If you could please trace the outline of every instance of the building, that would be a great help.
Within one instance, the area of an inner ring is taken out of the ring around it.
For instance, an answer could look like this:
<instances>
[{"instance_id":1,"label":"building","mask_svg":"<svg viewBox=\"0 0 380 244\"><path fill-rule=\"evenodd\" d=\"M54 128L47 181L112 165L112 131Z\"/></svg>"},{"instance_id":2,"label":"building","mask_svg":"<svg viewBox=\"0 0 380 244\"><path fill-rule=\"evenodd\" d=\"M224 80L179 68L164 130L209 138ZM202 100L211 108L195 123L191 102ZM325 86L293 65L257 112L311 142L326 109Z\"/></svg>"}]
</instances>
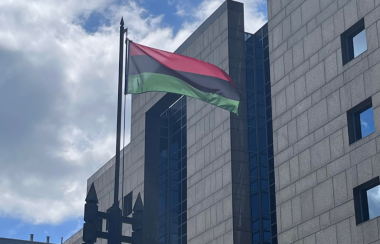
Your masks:
<instances>
[{"instance_id":1,"label":"building","mask_svg":"<svg viewBox=\"0 0 380 244\"><path fill-rule=\"evenodd\" d=\"M379 190L380 160L379 132L380 124L380 51L379 47L380 21L380 1L373 0L268 0L268 23L255 34L244 33L244 7L242 3L226 0L175 52L215 64L228 72L237 85L242 97L239 116L195 99L162 93L147 93L132 97L131 143L123 149L125 164L123 193L118 195L135 199L140 192L145 205L144 226L145 243L169 244L200 243L224 244L349 243L379 243L380 212L371 195L375 190ZM105 211L113 204L113 190L114 158L88 179L88 187L94 182L98 194L100 210ZM80 231L64 244L82 243ZM125 226L124 234L129 235L131 230Z\"/></svg>"},{"instance_id":2,"label":"building","mask_svg":"<svg viewBox=\"0 0 380 244\"><path fill-rule=\"evenodd\" d=\"M32 233L30 236L30 240L24 240L16 239L4 238L0 237L0 243L3 244L49 244L50 242L50 236L47 236L46 238L46 242L42 242L34 241L33 238L34 235ZM63 237L61 238L61 242L62 244Z\"/></svg>"},{"instance_id":3,"label":"building","mask_svg":"<svg viewBox=\"0 0 380 244\"><path fill-rule=\"evenodd\" d=\"M379 75L379 29L380 9L378 1L334 1L330 0L284 1L270 0L269 5L269 36L272 90L274 145L276 185L276 201L278 236L279 243L378 243L380 222L378 210L374 209L367 196L367 190L374 187L378 190L380 158L379 149L380 114L379 103L380 88ZM362 121L365 114L373 125L366 129ZM361 46L359 38L365 39Z\"/></svg>"}]
</instances>

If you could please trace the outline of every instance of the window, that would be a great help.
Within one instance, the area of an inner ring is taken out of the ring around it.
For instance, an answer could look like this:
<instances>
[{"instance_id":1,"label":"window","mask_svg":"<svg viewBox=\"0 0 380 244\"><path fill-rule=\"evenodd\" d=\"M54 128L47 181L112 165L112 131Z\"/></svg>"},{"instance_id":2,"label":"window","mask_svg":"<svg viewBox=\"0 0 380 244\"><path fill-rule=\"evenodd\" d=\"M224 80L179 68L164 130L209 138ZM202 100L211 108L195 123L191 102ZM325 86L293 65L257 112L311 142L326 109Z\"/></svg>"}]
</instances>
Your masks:
<instances>
[{"instance_id":1,"label":"window","mask_svg":"<svg viewBox=\"0 0 380 244\"><path fill-rule=\"evenodd\" d=\"M348 123L349 141L349 145L367 136L375 131L373 110L371 97L364 101L348 111L347 114Z\"/></svg>"},{"instance_id":2,"label":"window","mask_svg":"<svg viewBox=\"0 0 380 244\"><path fill-rule=\"evenodd\" d=\"M347 30L341 35L342 57L343 65L344 65L361 54L367 50L366 36L365 29L364 19L361 19L361 20Z\"/></svg>"},{"instance_id":3,"label":"window","mask_svg":"<svg viewBox=\"0 0 380 244\"><path fill-rule=\"evenodd\" d=\"M160 151L159 175L159 199L158 206L159 210L158 233L158 244L183 244L187 243L187 143L187 126L186 103L186 97L182 97L163 112L160 116Z\"/></svg>"},{"instance_id":4,"label":"window","mask_svg":"<svg viewBox=\"0 0 380 244\"><path fill-rule=\"evenodd\" d=\"M355 209L356 223L357 225L369 220L380 216L380 182L379 177L377 177L360 185L354 188L354 201Z\"/></svg>"},{"instance_id":5,"label":"window","mask_svg":"<svg viewBox=\"0 0 380 244\"><path fill-rule=\"evenodd\" d=\"M265 24L264 27L254 34L245 33L246 41L246 73L247 95L248 138L249 153L250 181L251 218L252 244L277 244L276 204L275 193L273 147L273 140L271 96L269 54L267 28L269 27Z\"/></svg>"},{"instance_id":6,"label":"window","mask_svg":"<svg viewBox=\"0 0 380 244\"><path fill-rule=\"evenodd\" d=\"M368 204L369 214L369 219L372 219L380 216L380 185L377 186L372 188L367 191Z\"/></svg>"},{"instance_id":7,"label":"window","mask_svg":"<svg viewBox=\"0 0 380 244\"><path fill-rule=\"evenodd\" d=\"M123 216L129 216L132 212L132 192L130 192L130 193L125 196L124 195L124 199L123 204L124 202L123 211Z\"/></svg>"}]
</instances>

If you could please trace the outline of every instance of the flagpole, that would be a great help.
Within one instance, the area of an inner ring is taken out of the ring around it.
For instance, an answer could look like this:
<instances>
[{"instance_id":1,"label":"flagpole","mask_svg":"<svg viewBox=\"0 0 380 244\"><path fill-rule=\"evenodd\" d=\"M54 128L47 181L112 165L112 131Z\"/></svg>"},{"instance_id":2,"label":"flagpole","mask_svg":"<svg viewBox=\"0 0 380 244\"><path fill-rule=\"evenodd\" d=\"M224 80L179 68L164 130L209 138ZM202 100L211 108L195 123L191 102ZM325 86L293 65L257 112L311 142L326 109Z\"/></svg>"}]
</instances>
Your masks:
<instances>
[{"instance_id":1,"label":"flagpole","mask_svg":"<svg viewBox=\"0 0 380 244\"><path fill-rule=\"evenodd\" d=\"M120 151L121 129L122 101L122 97L123 73L123 55L124 35L125 31L123 17L120 23L120 38L119 61L118 93L117 116L117 125L116 144L115 169L114 192L114 202L112 206L107 210L108 214L108 234L109 232L108 244L121 244L121 240L122 228L121 224L122 222L122 211L119 206L118 196L119 190L120 159Z\"/></svg>"},{"instance_id":2,"label":"flagpole","mask_svg":"<svg viewBox=\"0 0 380 244\"><path fill-rule=\"evenodd\" d=\"M116 147L116 151L115 168L114 201L114 206L116 203L119 207L118 203L119 183L120 161L120 151L121 129L121 123L122 103L122 99L123 69L123 45L125 29L124 28L124 22L122 17L120 24L120 37L119 60L119 67L118 90L118 94L117 117L117 124Z\"/></svg>"},{"instance_id":3,"label":"flagpole","mask_svg":"<svg viewBox=\"0 0 380 244\"><path fill-rule=\"evenodd\" d=\"M125 145L125 126L126 106L126 99L127 91L128 79L129 59L129 47L128 32L128 28L125 29L126 37L125 43L126 45L126 55L125 59L126 63L125 68L125 85L124 104L124 116L123 121L124 125L123 134L123 148L122 153L123 151L122 159L123 157L122 164L122 181L121 179L122 188L121 192L122 196L121 200L122 202L122 211L125 211L123 210L124 206L124 174L125 168L124 163L125 165L124 157L125 157L124 153Z\"/></svg>"}]
</instances>

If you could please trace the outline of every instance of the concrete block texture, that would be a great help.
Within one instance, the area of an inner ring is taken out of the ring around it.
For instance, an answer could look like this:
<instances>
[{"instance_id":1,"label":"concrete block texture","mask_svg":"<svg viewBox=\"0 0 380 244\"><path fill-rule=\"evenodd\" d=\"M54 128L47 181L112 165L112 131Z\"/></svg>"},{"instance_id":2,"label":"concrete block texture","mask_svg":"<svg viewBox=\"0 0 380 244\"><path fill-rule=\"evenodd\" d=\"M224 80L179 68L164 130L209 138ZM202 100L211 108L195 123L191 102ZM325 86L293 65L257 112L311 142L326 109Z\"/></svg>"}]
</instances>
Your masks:
<instances>
[{"instance_id":1,"label":"concrete block texture","mask_svg":"<svg viewBox=\"0 0 380 244\"><path fill-rule=\"evenodd\" d=\"M270 49L270 62L273 69L274 76L271 80L275 110L273 114L273 125L276 140L275 145L276 188L277 204L281 220L278 224L279 243L380 243L378 219L357 226L355 220L355 211L353 197L353 188L379 175L380 171L378 143L380 126L378 109L380 102L380 50L379 46L380 22L380 1L374 0L295 0L285 3L271 0L268 6L269 32L276 42L276 48ZM375 133L352 144L348 142L347 111L369 97L372 97L375 120ZM342 64L341 34L363 17L365 21L367 50L346 64ZM283 26L290 26L292 35L288 37ZM292 56L291 65L285 62Z\"/></svg>"}]
</instances>

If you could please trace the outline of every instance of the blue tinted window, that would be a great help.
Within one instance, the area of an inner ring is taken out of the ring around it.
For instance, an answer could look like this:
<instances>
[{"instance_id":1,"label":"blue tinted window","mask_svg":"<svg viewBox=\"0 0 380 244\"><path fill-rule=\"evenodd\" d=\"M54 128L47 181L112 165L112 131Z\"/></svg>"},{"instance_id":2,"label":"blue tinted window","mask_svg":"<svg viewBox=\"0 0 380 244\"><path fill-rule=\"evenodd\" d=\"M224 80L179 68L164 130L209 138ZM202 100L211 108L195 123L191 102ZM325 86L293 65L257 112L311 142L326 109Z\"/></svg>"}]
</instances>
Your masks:
<instances>
[{"instance_id":1,"label":"blue tinted window","mask_svg":"<svg viewBox=\"0 0 380 244\"><path fill-rule=\"evenodd\" d=\"M355 57L359 56L361 54L367 50L366 35L366 34L365 30L363 30L353 38L354 56Z\"/></svg>"},{"instance_id":2,"label":"blue tinted window","mask_svg":"<svg viewBox=\"0 0 380 244\"><path fill-rule=\"evenodd\" d=\"M368 203L369 215L369 219L372 219L380 216L380 186L377 186L367 191Z\"/></svg>"},{"instance_id":3,"label":"blue tinted window","mask_svg":"<svg viewBox=\"0 0 380 244\"><path fill-rule=\"evenodd\" d=\"M159 177L159 224L159 231L160 235L158 240L160 244L182 244L187 243L186 213L187 209L186 203L187 193L187 185L186 181L187 173L187 158L186 135L187 131L186 124L186 97L183 97L161 114L160 119L161 123L160 134L160 154Z\"/></svg>"},{"instance_id":4,"label":"blue tinted window","mask_svg":"<svg viewBox=\"0 0 380 244\"><path fill-rule=\"evenodd\" d=\"M251 211L252 225L252 243L263 244L277 244L277 240L276 215L275 211L276 203L275 201L273 147L271 98L269 53L267 30L267 25L266 25L254 35L245 34L250 37L250 43L253 37L255 41L254 48L249 45L246 46L247 63L246 71L247 93L247 100L248 136L250 156L249 164L250 168ZM253 64L251 61L252 57L255 57Z\"/></svg>"},{"instance_id":5,"label":"blue tinted window","mask_svg":"<svg viewBox=\"0 0 380 244\"><path fill-rule=\"evenodd\" d=\"M362 138L367 136L375 131L374 120L373 109L372 107L368 109L360 114L360 120L361 128Z\"/></svg>"}]
</instances>

